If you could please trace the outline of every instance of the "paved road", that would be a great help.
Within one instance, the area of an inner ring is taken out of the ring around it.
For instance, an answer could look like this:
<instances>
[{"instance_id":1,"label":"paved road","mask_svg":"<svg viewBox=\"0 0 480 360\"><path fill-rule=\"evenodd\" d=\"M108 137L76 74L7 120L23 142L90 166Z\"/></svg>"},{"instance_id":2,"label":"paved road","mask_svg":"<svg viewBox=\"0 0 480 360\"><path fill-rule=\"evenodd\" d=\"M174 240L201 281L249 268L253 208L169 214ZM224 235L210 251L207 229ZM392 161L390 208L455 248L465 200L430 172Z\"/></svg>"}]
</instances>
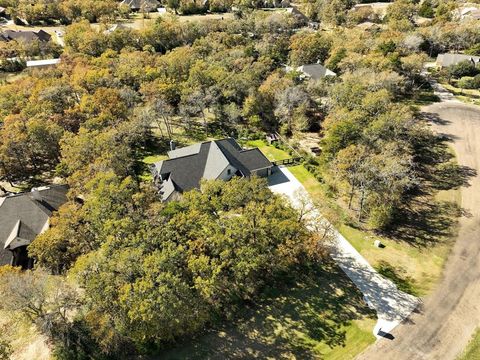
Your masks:
<instances>
[{"instance_id":1,"label":"paved road","mask_svg":"<svg viewBox=\"0 0 480 360\"><path fill-rule=\"evenodd\" d=\"M376 310L378 319L376 326L372 331L378 338L378 332L388 333L407 317L419 305L419 300L415 297L399 290L393 283L376 272L373 268L353 247L339 232L331 228L333 232L333 239L329 245L329 251L332 257L340 267L362 292L367 303L372 308ZM321 217L313 205L306 191L302 185L287 168L280 167L276 173L269 178L269 187L273 192L284 195L288 198L292 205L306 214L307 225L313 229L317 226Z\"/></svg>"},{"instance_id":2,"label":"paved road","mask_svg":"<svg viewBox=\"0 0 480 360\"><path fill-rule=\"evenodd\" d=\"M462 189L462 206L470 215L461 218L459 234L445 268L443 278L436 290L424 302L423 312L412 315L409 319L393 331L394 340L381 339L359 356L358 359L378 360L401 360L405 359L420 360L432 359L453 360L463 351L476 327L480 326L480 179L478 175L470 180L470 186ZM438 116L438 120L432 126L436 131L450 136L460 164L480 171L480 108L449 99L449 95L444 95L441 102L424 108L423 111Z\"/></svg>"}]
</instances>

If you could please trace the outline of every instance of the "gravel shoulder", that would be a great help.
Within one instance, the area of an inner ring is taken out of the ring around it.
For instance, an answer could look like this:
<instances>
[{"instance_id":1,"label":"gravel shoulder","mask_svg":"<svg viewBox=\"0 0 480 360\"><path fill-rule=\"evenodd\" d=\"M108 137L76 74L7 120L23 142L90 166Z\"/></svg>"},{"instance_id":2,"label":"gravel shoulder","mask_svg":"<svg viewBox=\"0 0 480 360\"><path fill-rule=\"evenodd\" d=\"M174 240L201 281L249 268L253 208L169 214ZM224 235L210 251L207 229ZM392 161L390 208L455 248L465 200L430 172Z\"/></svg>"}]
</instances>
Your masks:
<instances>
[{"instance_id":1,"label":"gravel shoulder","mask_svg":"<svg viewBox=\"0 0 480 360\"><path fill-rule=\"evenodd\" d=\"M422 311L413 314L392 332L396 339L390 340L383 339L378 341L357 358L370 360L381 359L440 359L445 360L454 359L464 350L476 328L480 323L480 179L478 174L470 179L470 186L462 188L462 207L465 214L460 220L460 229L453 249L447 261L442 279L435 291L425 299ZM421 110L435 119L432 124L434 130L449 137L456 153L459 164L480 171L480 107L469 105L442 97L442 102L425 107Z\"/></svg>"}]
</instances>

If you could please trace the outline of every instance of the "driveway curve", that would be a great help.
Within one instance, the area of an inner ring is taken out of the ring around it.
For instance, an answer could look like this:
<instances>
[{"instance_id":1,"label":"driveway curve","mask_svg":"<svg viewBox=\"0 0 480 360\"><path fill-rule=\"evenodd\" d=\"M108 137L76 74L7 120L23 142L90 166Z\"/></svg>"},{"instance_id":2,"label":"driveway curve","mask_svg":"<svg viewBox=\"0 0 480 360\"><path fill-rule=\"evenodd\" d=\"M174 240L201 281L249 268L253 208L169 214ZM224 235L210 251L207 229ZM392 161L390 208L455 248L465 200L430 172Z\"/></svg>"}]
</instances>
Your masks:
<instances>
[{"instance_id":1,"label":"driveway curve","mask_svg":"<svg viewBox=\"0 0 480 360\"><path fill-rule=\"evenodd\" d=\"M409 359L422 360L438 359L445 360L455 359L467 345L476 327L480 326L480 178L478 174L480 170L480 107L442 98L442 102L425 107L421 110L436 120L431 124L434 130L451 138L459 164L477 170L477 175L470 179L470 186L461 189L462 199L462 207L467 215L460 218L460 227L457 239L444 269L443 278L434 292L425 299L422 311L413 314L392 332L394 340L380 339L356 359L381 360Z\"/></svg>"}]
</instances>

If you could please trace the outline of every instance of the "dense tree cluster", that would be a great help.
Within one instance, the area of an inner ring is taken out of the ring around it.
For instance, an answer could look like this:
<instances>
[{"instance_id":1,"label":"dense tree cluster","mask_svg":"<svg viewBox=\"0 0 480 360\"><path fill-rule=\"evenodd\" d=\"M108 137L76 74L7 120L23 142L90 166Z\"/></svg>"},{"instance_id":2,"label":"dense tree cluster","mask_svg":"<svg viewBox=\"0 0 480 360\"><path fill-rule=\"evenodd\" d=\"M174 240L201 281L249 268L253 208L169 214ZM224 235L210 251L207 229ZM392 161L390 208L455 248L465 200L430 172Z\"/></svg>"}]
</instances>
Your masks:
<instances>
[{"instance_id":1,"label":"dense tree cluster","mask_svg":"<svg viewBox=\"0 0 480 360\"><path fill-rule=\"evenodd\" d=\"M140 190L130 178L120 179L111 172L98 174L87 186L87 195L82 206L72 202L63 208L52 221L52 228L37 238L30 247L31 254L37 258L40 265L56 272L68 270L87 293L79 310L101 352L114 354L127 348L132 351L150 343L155 344L165 343L196 332L217 317L229 317L235 314L236 306L255 298L265 285L272 286L281 274L294 270L295 266L321 259L321 240L307 232L301 215L285 205L284 201L271 193L262 179L234 179L227 183L220 181L203 183L201 192L195 191L186 194L179 202L159 203L149 189Z\"/></svg>"},{"instance_id":2,"label":"dense tree cluster","mask_svg":"<svg viewBox=\"0 0 480 360\"><path fill-rule=\"evenodd\" d=\"M0 6L6 8L7 13L12 17L14 21L21 23L25 21L30 25L34 25L42 23L51 24L58 21L65 24L81 19L86 19L92 22L96 22L102 18L109 19L113 19L118 12L118 2L114 0L15 0L0 0Z\"/></svg>"},{"instance_id":3,"label":"dense tree cluster","mask_svg":"<svg viewBox=\"0 0 480 360\"><path fill-rule=\"evenodd\" d=\"M0 0L9 12L30 22L57 20L68 23L61 63L54 68L28 72L15 82L0 84L0 177L14 183L58 176L70 184L69 200L51 220L50 229L38 237L28 249L39 266L55 275L33 271L20 275L13 269L1 273L0 292L9 306L14 306L55 341L63 357L92 353L115 356L135 351L144 352L197 332L218 320L234 316L239 305L255 300L266 286L275 285L281 275L299 265L317 261L323 252L321 238L305 229L304 219L266 188L266 183L258 179L203 183L201 191L192 191L176 202L160 203L146 176L140 160L149 144L170 141L176 131L199 138L278 131L288 137L301 135L305 131L321 131L322 156L312 165L333 192L343 196L348 204L373 230L390 227L397 211L408 202L425 180L419 172L433 156L427 150L434 137L406 101L428 86L421 73L424 61L440 52L463 49L476 53L480 39L479 25L467 22L459 24L450 21L450 1L426 1L420 4L405 0L393 2L383 20L369 10L352 13L353 0L320 0L304 4L312 19L321 21L330 31L317 31L301 27L297 18L285 12L249 12L245 8L262 6L261 2L242 2L238 20L183 22L166 15L142 30L102 25L92 27L89 21L117 15L117 1L36 1L30 9L23 0ZM297 72L284 69L321 62L338 75L329 79L303 81ZM451 75L460 79L476 76L470 66L463 64L450 70ZM181 12L194 12L198 4L172 0L167 5ZM365 21L383 22L381 27L366 30L353 25ZM418 12L434 20L430 26L417 27L416 23ZM32 293L32 299L14 300L19 294L15 287ZM209 7L227 8L229 3L211 1ZM64 298L51 289L63 289Z\"/></svg>"}]
</instances>

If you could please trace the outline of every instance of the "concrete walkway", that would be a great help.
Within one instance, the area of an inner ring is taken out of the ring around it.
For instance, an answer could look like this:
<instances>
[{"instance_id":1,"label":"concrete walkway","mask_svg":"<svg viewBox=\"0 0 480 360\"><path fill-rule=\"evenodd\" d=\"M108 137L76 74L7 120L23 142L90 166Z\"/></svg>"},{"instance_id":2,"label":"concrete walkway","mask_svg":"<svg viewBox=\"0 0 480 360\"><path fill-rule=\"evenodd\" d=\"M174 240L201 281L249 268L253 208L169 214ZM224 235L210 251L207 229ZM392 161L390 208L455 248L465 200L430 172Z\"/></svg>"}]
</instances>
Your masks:
<instances>
[{"instance_id":1,"label":"concrete walkway","mask_svg":"<svg viewBox=\"0 0 480 360\"><path fill-rule=\"evenodd\" d=\"M377 312L378 320L373 332L378 339L382 334L387 334L401 322L408 317L413 310L421 303L418 298L398 290L394 283L378 274L375 270L354 248L337 230L333 229L334 233L332 242L328 245L331 256L348 276L356 285L364 295L365 300L369 306ZM304 187L286 167L280 167L269 179L269 187L272 192L286 196L294 207L307 213L306 217L308 226L313 229L315 224L309 222L313 220L317 222L320 217L318 212L314 207Z\"/></svg>"}]
</instances>

